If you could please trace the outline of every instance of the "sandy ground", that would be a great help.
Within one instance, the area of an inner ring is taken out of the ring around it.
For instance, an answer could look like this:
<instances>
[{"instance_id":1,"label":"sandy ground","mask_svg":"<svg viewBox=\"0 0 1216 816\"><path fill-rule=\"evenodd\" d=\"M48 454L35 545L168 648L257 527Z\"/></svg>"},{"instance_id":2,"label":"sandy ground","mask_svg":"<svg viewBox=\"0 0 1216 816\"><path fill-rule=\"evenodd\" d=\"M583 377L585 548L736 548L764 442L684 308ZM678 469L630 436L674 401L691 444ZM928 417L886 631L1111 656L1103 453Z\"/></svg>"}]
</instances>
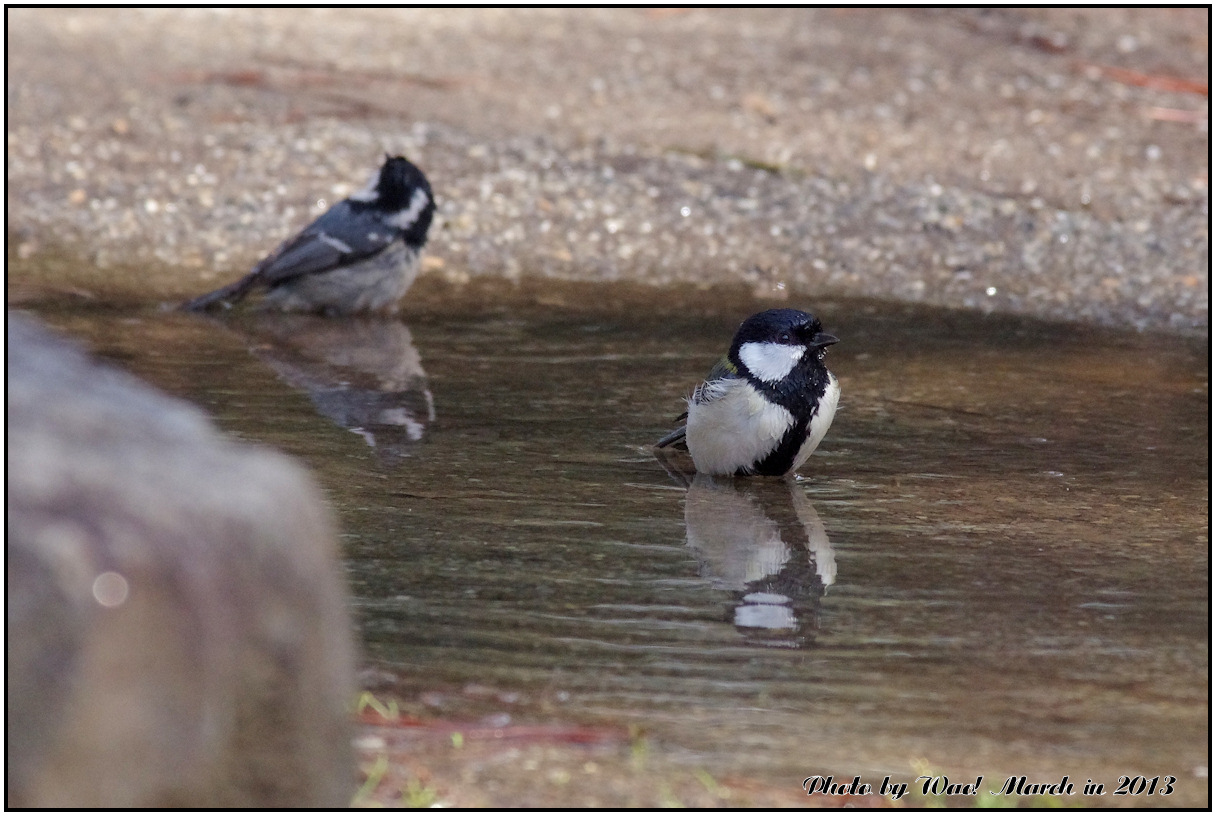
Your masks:
<instances>
[{"instance_id":1,"label":"sandy ground","mask_svg":"<svg viewBox=\"0 0 1216 816\"><path fill-rule=\"evenodd\" d=\"M729 283L812 307L818 297L857 295L1177 331L1206 331L1208 323L1208 13L1206 9L980 10L127 10L9 9L7 154L10 281L82 288L100 296L176 299L233 279L284 237L365 181L387 151L406 153L429 173L442 204L429 247L428 271L457 284L478 276L538 276L698 287ZM66 253L90 264L39 264Z\"/></svg>"}]
</instances>

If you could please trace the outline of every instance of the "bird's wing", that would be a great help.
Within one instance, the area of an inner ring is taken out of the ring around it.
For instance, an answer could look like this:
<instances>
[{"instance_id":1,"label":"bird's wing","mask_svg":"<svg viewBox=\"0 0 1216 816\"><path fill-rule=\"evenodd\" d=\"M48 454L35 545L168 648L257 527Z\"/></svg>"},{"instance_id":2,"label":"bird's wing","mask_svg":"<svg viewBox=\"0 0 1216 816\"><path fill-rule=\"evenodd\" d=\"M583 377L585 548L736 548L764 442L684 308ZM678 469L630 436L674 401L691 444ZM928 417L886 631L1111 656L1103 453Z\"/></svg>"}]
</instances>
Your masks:
<instances>
[{"instance_id":1,"label":"bird's wing","mask_svg":"<svg viewBox=\"0 0 1216 816\"><path fill-rule=\"evenodd\" d=\"M399 235L400 231L386 224L365 208L357 208L349 201L342 201L261 262L255 271L264 285L271 286L296 277L325 272L369 257L384 249Z\"/></svg>"},{"instance_id":2,"label":"bird's wing","mask_svg":"<svg viewBox=\"0 0 1216 816\"><path fill-rule=\"evenodd\" d=\"M713 367L704 381L696 387L689 403L702 404L712 402L722 397L727 391L727 387L730 381L740 378L738 370L726 357L722 357Z\"/></svg>"},{"instance_id":3,"label":"bird's wing","mask_svg":"<svg viewBox=\"0 0 1216 816\"><path fill-rule=\"evenodd\" d=\"M706 380L698 385L689 399L689 404L702 404L714 401L725 394L727 383L739 376L736 367L730 363L728 358L723 357L711 370ZM686 426L682 424L679 427L659 440L655 446L661 448L671 446L686 447ZM689 413L686 411L677 418L676 422L685 423Z\"/></svg>"}]
</instances>

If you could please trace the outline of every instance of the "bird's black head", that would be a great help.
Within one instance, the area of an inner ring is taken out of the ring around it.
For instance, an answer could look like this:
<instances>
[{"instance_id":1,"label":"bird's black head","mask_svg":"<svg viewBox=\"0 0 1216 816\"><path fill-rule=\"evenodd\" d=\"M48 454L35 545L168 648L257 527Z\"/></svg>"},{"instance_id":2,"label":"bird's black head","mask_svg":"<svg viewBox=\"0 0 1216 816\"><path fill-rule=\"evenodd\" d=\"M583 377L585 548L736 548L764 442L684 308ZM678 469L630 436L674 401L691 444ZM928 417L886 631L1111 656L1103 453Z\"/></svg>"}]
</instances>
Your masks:
<instances>
[{"instance_id":1,"label":"bird's black head","mask_svg":"<svg viewBox=\"0 0 1216 816\"><path fill-rule=\"evenodd\" d=\"M435 209L434 197L428 180L419 168L404 157L386 156L375 187L375 207L383 212L399 214L399 222L394 225L404 230L406 241L420 246L425 240Z\"/></svg>"},{"instance_id":2,"label":"bird's black head","mask_svg":"<svg viewBox=\"0 0 1216 816\"><path fill-rule=\"evenodd\" d=\"M431 189L428 180L418 167L402 156L393 157L386 155L385 161L380 170L376 186L377 197L381 205L387 209L398 209L408 206L414 190L420 189L430 195Z\"/></svg>"},{"instance_id":3,"label":"bird's black head","mask_svg":"<svg viewBox=\"0 0 1216 816\"><path fill-rule=\"evenodd\" d=\"M734 350L746 343L775 343L779 345L813 347L818 348L837 343L838 339L822 332L821 322L814 315L795 309L771 309L751 316L741 324L735 335L732 346Z\"/></svg>"},{"instance_id":4,"label":"bird's black head","mask_svg":"<svg viewBox=\"0 0 1216 816\"><path fill-rule=\"evenodd\" d=\"M744 321L737 330L728 356L731 362L753 378L770 385L783 381L794 372L821 364L827 346L838 342L838 338L823 332L820 321L811 314L795 309L773 309L756 314Z\"/></svg>"}]
</instances>

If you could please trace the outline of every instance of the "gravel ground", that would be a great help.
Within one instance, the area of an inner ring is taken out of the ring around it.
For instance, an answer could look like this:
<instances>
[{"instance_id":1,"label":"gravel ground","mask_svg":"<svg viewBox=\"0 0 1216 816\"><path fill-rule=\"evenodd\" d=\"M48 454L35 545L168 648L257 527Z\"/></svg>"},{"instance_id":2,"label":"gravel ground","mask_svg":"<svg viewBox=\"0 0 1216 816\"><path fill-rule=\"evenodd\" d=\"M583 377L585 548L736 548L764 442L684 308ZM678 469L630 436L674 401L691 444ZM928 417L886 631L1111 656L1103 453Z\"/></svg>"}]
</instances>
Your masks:
<instances>
[{"instance_id":1,"label":"gravel ground","mask_svg":"<svg viewBox=\"0 0 1216 816\"><path fill-rule=\"evenodd\" d=\"M183 298L234 278L283 238L365 181L387 151L405 153L428 172L441 202L425 268L455 283L486 275L698 286L744 283L759 295L879 297L1153 329L1207 332L1209 283L1208 9L856 10L84 10L8 9L8 157L9 282L82 286L112 297ZM71 265L38 263L66 252L108 271L103 275Z\"/></svg>"}]
</instances>

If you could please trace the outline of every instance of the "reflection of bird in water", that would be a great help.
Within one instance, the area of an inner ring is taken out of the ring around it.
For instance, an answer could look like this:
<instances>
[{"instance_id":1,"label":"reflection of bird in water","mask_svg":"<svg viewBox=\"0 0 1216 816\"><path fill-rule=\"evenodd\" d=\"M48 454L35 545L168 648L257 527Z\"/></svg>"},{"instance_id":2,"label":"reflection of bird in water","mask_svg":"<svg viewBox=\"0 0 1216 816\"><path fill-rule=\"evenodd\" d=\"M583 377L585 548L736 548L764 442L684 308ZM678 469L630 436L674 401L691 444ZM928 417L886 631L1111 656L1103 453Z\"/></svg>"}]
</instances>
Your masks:
<instances>
[{"instance_id":1,"label":"reflection of bird in water","mask_svg":"<svg viewBox=\"0 0 1216 816\"><path fill-rule=\"evenodd\" d=\"M715 588L731 592L734 598L731 616L735 625L748 641L759 645L796 648L811 644L818 624L819 599L836 578L835 554L820 518L800 487L792 482L756 482L696 474L686 496L685 516L688 546L698 554L702 575L710 580Z\"/></svg>"},{"instance_id":2,"label":"reflection of bird in water","mask_svg":"<svg viewBox=\"0 0 1216 816\"><path fill-rule=\"evenodd\" d=\"M388 463L407 457L424 436L427 425L435 420L433 400L422 364L408 328L397 319L372 317L335 319L303 314L260 313L227 324L245 335L254 354L272 368L290 386L305 391L319 412L339 425L358 434Z\"/></svg>"}]
</instances>

